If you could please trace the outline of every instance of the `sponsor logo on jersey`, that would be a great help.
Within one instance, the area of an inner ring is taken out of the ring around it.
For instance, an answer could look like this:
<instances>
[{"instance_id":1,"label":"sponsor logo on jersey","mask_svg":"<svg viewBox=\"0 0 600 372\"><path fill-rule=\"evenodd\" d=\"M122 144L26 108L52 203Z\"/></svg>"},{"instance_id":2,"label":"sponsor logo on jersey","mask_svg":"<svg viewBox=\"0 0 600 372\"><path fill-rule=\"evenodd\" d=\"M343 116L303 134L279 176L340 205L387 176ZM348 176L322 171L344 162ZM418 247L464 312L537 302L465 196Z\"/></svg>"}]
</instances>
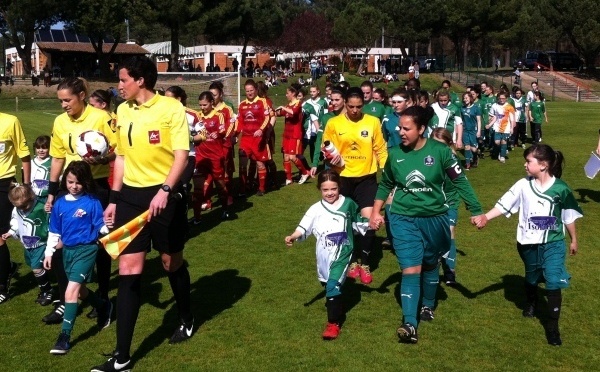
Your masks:
<instances>
[{"instance_id":1,"label":"sponsor logo on jersey","mask_svg":"<svg viewBox=\"0 0 600 372\"><path fill-rule=\"evenodd\" d=\"M72 217L79 218L84 217L82 216L86 215L86 211L80 208L76 210Z\"/></svg>"},{"instance_id":2,"label":"sponsor logo on jersey","mask_svg":"<svg viewBox=\"0 0 600 372\"><path fill-rule=\"evenodd\" d=\"M160 139L160 131L156 130L151 130L153 131L148 131L148 139L150 144L160 144L161 140Z\"/></svg>"},{"instance_id":3,"label":"sponsor logo on jersey","mask_svg":"<svg viewBox=\"0 0 600 372\"><path fill-rule=\"evenodd\" d=\"M427 155L424 159L424 164L427 166L433 166L435 164L435 160L431 155Z\"/></svg>"},{"instance_id":4,"label":"sponsor logo on jersey","mask_svg":"<svg viewBox=\"0 0 600 372\"><path fill-rule=\"evenodd\" d=\"M361 131L360 135L365 138L368 137L368 131L364 130L362 131Z\"/></svg>"},{"instance_id":5,"label":"sponsor logo on jersey","mask_svg":"<svg viewBox=\"0 0 600 372\"><path fill-rule=\"evenodd\" d=\"M433 191L431 187L426 187L426 178L422 173L417 170L413 170L413 171L409 173L406 177L406 182L405 186L403 190L406 192L429 192Z\"/></svg>"},{"instance_id":6,"label":"sponsor logo on jersey","mask_svg":"<svg viewBox=\"0 0 600 372\"><path fill-rule=\"evenodd\" d=\"M337 233L333 233L326 235L325 240L326 247L336 247L349 244L348 234L345 232L335 232Z\"/></svg>"},{"instance_id":7,"label":"sponsor logo on jersey","mask_svg":"<svg viewBox=\"0 0 600 372\"><path fill-rule=\"evenodd\" d=\"M22 236L22 238L21 239L26 249L34 248L37 247L39 242L40 242L41 238L36 236Z\"/></svg>"},{"instance_id":8,"label":"sponsor logo on jersey","mask_svg":"<svg viewBox=\"0 0 600 372\"><path fill-rule=\"evenodd\" d=\"M35 179L37 180L33 180L32 183L34 186L36 188L40 190L47 189L49 185L49 180L41 179Z\"/></svg>"},{"instance_id":9,"label":"sponsor logo on jersey","mask_svg":"<svg viewBox=\"0 0 600 372\"><path fill-rule=\"evenodd\" d=\"M556 223L557 219L555 216L530 216L528 219L528 229L535 230L557 230L558 227Z\"/></svg>"}]
</instances>

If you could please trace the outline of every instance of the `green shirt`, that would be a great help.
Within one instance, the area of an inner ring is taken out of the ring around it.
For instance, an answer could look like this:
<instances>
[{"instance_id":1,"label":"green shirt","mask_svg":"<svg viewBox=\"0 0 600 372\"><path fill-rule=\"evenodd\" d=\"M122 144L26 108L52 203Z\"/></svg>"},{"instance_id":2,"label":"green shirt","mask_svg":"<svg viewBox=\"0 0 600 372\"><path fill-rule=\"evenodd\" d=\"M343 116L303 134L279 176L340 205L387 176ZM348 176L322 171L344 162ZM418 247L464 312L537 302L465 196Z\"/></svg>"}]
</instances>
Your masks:
<instances>
[{"instance_id":1,"label":"green shirt","mask_svg":"<svg viewBox=\"0 0 600 372\"><path fill-rule=\"evenodd\" d=\"M493 104L496 103L496 98L494 95L488 96L483 95L479 101L481 101L482 109L482 126L486 126L489 122L489 112Z\"/></svg>"},{"instance_id":2,"label":"green shirt","mask_svg":"<svg viewBox=\"0 0 600 372\"><path fill-rule=\"evenodd\" d=\"M540 101L534 101L529 104L529 109L531 113L532 121L532 122L537 123L543 123L544 118L544 114L546 111L544 102Z\"/></svg>"},{"instance_id":3,"label":"green shirt","mask_svg":"<svg viewBox=\"0 0 600 372\"><path fill-rule=\"evenodd\" d=\"M433 108L435 115L431 119L428 126L432 129L439 127L446 128L450 133L454 133L454 129L456 124L462 123L460 106L457 106L452 103L448 104L445 108L442 108L437 102L430 106Z\"/></svg>"},{"instance_id":4,"label":"green shirt","mask_svg":"<svg viewBox=\"0 0 600 372\"><path fill-rule=\"evenodd\" d=\"M305 102L304 102L302 106L303 120L303 128L305 132L305 134L312 124L313 120L318 120L318 116L313 105L312 105L307 101Z\"/></svg>"},{"instance_id":5,"label":"green shirt","mask_svg":"<svg viewBox=\"0 0 600 372\"><path fill-rule=\"evenodd\" d=\"M373 116L379 119L380 122L382 122L385 115L386 110L383 104L377 101L373 100L372 99L370 103L365 103L362 109L362 112L369 115Z\"/></svg>"},{"instance_id":6,"label":"green shirt","mask_svg":"<svg viewBox=\"0 0 600 372\"><path fill-rule=\"evenodd\" d=\"M388 157L386 161L376 196L376 200L386 200L392 190L396 187L390 211L397 214L418 217L426 217L439 215L447 212L449 207L444 185L447 180L451 180L457 191L473 215L483 214L482 208L456 157L448 146L434 140L426 140L426 144L420 150L413 150L403 146L399 146L388 149Z\"/></svg>"},{"instance_id":7,"label":"green shirt","mask_svg":"<svg viewBox=\"0 0 600 372\"><path fill-rule=\"evenodd\" d=\"M315 143L315 151L313 155L313 164L310 165L313 167L317 167L319 162L321 158L321 154L322 138L328 120L338 115L333 111L331 111L326 113L321 117L320 126L317 132L317 135Z\"/></svg>"}]
</instances>

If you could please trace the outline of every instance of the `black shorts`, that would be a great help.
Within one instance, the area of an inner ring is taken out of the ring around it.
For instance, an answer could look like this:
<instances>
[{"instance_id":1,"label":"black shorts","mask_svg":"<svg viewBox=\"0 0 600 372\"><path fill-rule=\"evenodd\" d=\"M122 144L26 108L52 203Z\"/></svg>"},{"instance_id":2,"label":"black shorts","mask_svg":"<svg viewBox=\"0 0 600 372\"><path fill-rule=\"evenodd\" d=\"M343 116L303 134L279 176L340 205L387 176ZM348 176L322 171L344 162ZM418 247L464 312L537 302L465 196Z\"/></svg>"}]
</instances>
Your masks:
<instances>
[{"instance_id":1,"label":"black shorts","mask_svg":"<svg viewBox=\"0 0 600 372\"><path fill-rule=\"evenodd\" d=\"M376 176L375 172L374 174L358 177L340 177L341 182L340 193L346 197L350 198L356 202L361 210L364 208L373 207L378 187Z\"/></svg>"},{"instance_id":2,"label":"black shorts","mask_svg":"<svg viewBox=\"0 0 600 372\"><path fill-rule=\"evenodd\" d=\"M124 250L122 255L149 251L151 247L160 252L170 254L180 252L184 249L187 232L187 204L185 195L179 199L171 198L161 214L152 218ZM120 227L141 214L147 210L152 200L160 188L160 185L142 188L132 187L123 184L120 200L116 203L116 215L115 226ZM182 187L175 188L175 192L183 192Z\"/></svg>"},{"instance_id":3,"label":"black shorts","mask_svg":"<svg viewBox=\"0 0 600 372\"><path fill-rule=\"evenodd\" d=\"M11 203L8 198L8 193L11 182L15 181L13 177L9 178L0 179L0 234L4 234L10 230L10 223L12 212L14 207Z\"/></svg>"}]
</instances>

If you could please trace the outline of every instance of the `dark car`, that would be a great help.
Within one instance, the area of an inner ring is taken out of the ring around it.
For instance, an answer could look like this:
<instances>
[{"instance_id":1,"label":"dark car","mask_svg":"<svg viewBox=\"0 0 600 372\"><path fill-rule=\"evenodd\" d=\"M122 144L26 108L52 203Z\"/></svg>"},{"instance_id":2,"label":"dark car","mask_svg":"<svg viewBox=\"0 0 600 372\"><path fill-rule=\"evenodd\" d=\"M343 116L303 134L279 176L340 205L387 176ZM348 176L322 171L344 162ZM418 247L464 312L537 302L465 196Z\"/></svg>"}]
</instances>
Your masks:
<instances>
[{"instance_id":1,"label":"dark car","mask_svg":"<svg viewBox=\"0 0 600 372\"><path fill-rule=\"evenodd\" d=\"M539 51L527 51L524 63L525 68L532 70L538 68L538 66L542 69L548 69L550 65L550 59L547 53Z\"/></svg>"},{"instance_id":2,"label":"dark car","mask_svg":"<svg viewBox=\"0 0 600 372\"><path fill-rule=\"evenodd\" d=\"M552 64L553 70L576 70L580 68L583 64L583 62L576 54L572 53L568 53L546 52Z\"/></svg>"}]
</instances>

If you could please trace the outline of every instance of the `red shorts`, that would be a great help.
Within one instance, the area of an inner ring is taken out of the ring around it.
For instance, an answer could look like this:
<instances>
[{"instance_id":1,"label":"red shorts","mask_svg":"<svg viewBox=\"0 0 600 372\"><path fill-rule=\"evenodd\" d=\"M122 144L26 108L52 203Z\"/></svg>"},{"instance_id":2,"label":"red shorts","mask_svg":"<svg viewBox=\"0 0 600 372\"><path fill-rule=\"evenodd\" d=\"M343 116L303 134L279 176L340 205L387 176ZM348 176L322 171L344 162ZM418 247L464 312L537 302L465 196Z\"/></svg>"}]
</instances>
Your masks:
<instances>
[{"instance_id":1,"label":"red shorts","mask_svg":"<svg viewBox=\"0 0 600 372\"><path fill-rule=\"evenodd\" d=\"M197 154L196 157L196 164L195 175L206 175L211 174L214 180L222 180L224 177L224 158L214 158L204 157Z\"/></svg>"},{"instance_id":2,"label":"red shorts","mask_svg":"<svg viewBox=\"0 0 600 372\"><path fill-rule=\"evenodd\" d=\"M258 137L242 136L240 143L239 150L245 152L248 157L252 160L263 162L267 161L271 159L271 153L266 145L266 141L262 137Z\"/></svg>"},{"instance_id":3,"label":"red shorts","mask_svg":"<svg viewBox=\"0 0 600 372\"><path fill-rule=\"evenodd\" d=\"M283 137L282 145L283 153L287 155L301 155L303 152L302 140L300 139L293 139Z\"/></svg>"}]
</instances>

